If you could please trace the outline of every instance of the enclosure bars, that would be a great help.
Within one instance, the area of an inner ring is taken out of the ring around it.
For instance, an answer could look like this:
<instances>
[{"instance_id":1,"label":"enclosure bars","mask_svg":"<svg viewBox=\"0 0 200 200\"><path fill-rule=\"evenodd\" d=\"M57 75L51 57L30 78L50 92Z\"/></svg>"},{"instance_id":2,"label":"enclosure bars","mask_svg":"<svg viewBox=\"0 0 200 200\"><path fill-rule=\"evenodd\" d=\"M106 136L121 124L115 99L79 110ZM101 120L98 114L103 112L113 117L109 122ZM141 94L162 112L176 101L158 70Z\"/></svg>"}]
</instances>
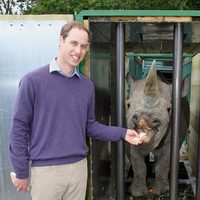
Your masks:
<instances>
[{"instance_id":1,"label":"enclosure bars","mask_svg":"<svg viewBox=\"0 0 200 200\"><path fill-rule=\"evenodd\" d=\"M197 173L196 188L196 198L197 200L200 199L200 133L198 136L198 150L197 155L198 159L197 166ZM200 129L200 117L199 119L199 131ZM200 108L199 111L200 113Z\"/></svg>"},{"instance_id":2,"label":"enclosure bars","mask_svg":"<svg viewBox=\"0 0 200 200\"><path fill-rule=\"evenodd\" d=\"M178 135L180 131L180 112L181 92L182 71L182 58L183 28L181 23L178 23L174 24L174 56L173 60L174 66L173 71L173 75L172 96L172 125L171 146L171 157L170 178L170 200L177 200L178 195L178 171L179 165L178 167L179 157L179 137Z\"/></svg>"},{"instance_id":3,"label":"enclosure bars","mask_svg":"<svg viewBox=\"0 0 200 200\"><path fill-rule=\"evenodd\" d=\"M125 26L123 22L120 22L116 24L116 34L117 32L116 39L116 122L117 126L123 127L124 125L124 87L125 67L125 63L124 56L125 58L124 45L124 28ZM116 165L117 163L116 170L117 175L116 182L116 190L117 200L124 200L124 171L124 143L121 139L117 144L116 153Z\"/></svg>"}]
</instances>

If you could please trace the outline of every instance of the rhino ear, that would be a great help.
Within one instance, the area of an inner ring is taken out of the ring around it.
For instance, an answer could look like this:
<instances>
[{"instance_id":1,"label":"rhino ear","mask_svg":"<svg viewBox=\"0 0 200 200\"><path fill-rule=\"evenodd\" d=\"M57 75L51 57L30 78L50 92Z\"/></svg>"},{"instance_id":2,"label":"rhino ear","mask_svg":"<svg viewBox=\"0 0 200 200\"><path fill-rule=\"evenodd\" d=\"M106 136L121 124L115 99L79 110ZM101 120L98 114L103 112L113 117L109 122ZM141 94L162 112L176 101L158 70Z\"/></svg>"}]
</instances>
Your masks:
<instances>
[{"instance_id":1,"label":"rhino ear","mask_svg":"<svg viewBox=\"0 0 200 200\"><path fill-rule=\"evenodd\" d=\"M188 74L185 78L184 76L184 79L182 81L182 97L184 97L188 95L190 88L190 78Z\"/></svg>"},{"instance_id":2,"label":"rhino ear","mask_svg":"<svg viewBox=\"0 0 200 200\"><path fill-rule=\"evenodd\" d=\"M128 98L132 95L134 82L137 80L128 72L125 77L127 84L128 82L127 86L128 90L127 88L127 98Z\"/></svg>"},{"instance_id":3,"label":"rhino ear","mask_svg":"<svg viewBox=\"0 0 200 200\"><path fill-rule=\"evenodd\" d=\"M128 72L125 77L125 78L127 82L127 83L131 85L132 83L136 81L135 77L133 76Z\"/></svg>"}]
</instances>

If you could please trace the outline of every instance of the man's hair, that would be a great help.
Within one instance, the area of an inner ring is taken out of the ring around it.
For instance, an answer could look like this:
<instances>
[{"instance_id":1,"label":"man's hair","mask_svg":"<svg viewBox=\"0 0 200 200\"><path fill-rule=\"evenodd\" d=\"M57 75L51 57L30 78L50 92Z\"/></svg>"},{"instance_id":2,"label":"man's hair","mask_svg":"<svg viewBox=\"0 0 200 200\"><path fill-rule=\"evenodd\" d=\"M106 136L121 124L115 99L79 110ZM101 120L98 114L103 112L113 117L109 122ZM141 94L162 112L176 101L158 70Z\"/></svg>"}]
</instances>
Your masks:
<instances>
[{"instance_id":1,"label":"man's hair","mask_svg":"<svg viewBox=\"0 0 200 200\"><path fill-rule=\"evenodd\" d=\"M62 36L64 40L68 35L68 33L69 33L71 29L76 28L77 28L84 31L88 34L88 41L90 41L91 36L89 30L82 24L76 21L71 21L73 22L70 22L64 25L61 30L60 32L60 36Z\"/></svg>"}]
</instances>

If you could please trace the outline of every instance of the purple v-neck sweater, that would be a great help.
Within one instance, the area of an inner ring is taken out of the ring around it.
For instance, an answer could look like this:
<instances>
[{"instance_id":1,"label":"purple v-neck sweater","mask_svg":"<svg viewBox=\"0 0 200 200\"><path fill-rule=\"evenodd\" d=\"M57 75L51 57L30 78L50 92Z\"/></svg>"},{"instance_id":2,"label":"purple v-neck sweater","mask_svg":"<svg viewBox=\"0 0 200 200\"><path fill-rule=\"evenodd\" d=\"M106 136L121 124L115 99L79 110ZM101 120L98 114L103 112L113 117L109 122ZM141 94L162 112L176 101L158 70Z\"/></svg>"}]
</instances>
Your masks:
<instances>
[{"instance_id":1,"label":"purple v-neck sweater","mask_svg":"<svg viewBox=\"0 0 200 200\"><path fill-rule=\"evenodd\" d=\"M126 129L112 126L108 126L98 123L95 119L95 106L94 87L93 82L82 74L78 78L77 74L70 78L64 76L57 72L49 73L49 64L24 76L21 80L10 130L10 155L13 166L18 178L27 178L29 174L29 161L32 161L32 166L46 166L63 164L76 162L86 157L88 153L88 148L86 142L86 135L95 139L104 140L116 141L125 137Z\"/></svg>"}]
</instances>

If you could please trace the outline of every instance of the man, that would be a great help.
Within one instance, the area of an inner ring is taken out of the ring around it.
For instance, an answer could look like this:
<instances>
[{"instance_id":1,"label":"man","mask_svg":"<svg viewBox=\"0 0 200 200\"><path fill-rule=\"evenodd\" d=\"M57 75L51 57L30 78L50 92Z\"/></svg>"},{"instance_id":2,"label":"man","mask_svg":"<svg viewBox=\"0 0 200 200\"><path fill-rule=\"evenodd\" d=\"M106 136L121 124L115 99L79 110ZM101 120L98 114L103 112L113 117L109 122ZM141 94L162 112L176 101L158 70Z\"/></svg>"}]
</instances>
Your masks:
<instances>
[{"instance_id":1,"label":"man","mask_svg":"<svg viewBox=\"0 0 200 200\"><path fill-rule=\"evenodd\" d=\"M136 145L142 142L142 140L133 140L139 138L137 132L119 127L108 126L98 123L95 119L94 109L95 105L94 88L93 82L83 75L77 72L76 67L84 58L89 45L90 35L87 29L81 23L73 22L63 26L60 33L58 56L49 64L25 75L20 82L10 133L10 155L16 176L13 180L14 185L18 191L27 191L29 182L29 161L31 161L31 195L33 200L80 200L85 198L85 194L87 181L87 160L88 148L86 142L86 135L96 139L110 141L117 141L121 139Z\"/></svg>"}]
</instances>

